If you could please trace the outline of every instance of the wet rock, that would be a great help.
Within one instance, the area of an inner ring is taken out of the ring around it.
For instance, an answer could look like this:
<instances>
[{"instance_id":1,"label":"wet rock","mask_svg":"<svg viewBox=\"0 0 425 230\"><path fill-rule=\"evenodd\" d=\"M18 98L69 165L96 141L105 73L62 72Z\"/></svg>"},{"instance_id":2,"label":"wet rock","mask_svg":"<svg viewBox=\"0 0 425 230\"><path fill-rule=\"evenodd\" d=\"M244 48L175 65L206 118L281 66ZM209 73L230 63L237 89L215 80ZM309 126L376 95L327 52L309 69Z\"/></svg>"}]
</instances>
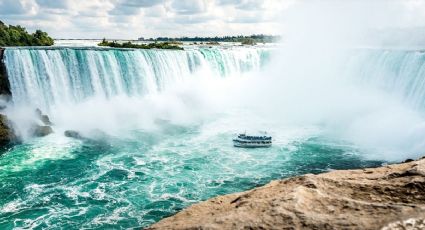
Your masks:
<instances>
[{"instance_id":1,"label":"wet rock","mask_svg":"<svg viewBox=\"0 0 425 230\"><path fill-rule=\"evenodd\" d=\"M3 146L11 143L18 142L19 139L15 133L12 127L11 123L8 119L6 115L0 114L0 146Z\"/></svg>"},{"instance_id":2,"label":"wet rock","mask_svg":"<svg viewBox=\"0 0 425 230\"><path fill-rule=\"evenodd\" d=\"M35 111L36 115L39 120L43 122L44 125L49 126L53 125L53 124L50 120L48 116L48 115L42 113L42 112L38 107Z\"/></svg>"},{"instance_id":3,"label":"wet rock","mask_svg":"<svg viewBox=\"0 0 425 230\"><path fill-rule=\"evenodd\" d=\"M65 136L68 137L78 139L83 139L83 138L80 134L79 132L72 130L66 130L64 133Z\"/></svg>"},{"instance_id":4,"label":"wet rock","mask_svg":"<svg viewBox=\"0 0 425 230\"><path fill-rule=\"evenodd\" d=\"M50 120L48 116L49 115L42 115L40 118L40 119L44 124L50 126L54 124L50 121Z\"/></svg>"},{"instance_id":5,"label":"wet rock","mask_svg":"<svg viewBox=\"0 0 425 230\"><path fill-rule=\"evenodd\" d=\"M48 126L36 125L34 125L33 130L32 132L33 136L39 137L43 137L48 135L52 133L53 133L53 131L52 127Z\"/></svg>"},{"instance_id":6,"label":"wet rock","mask_svg":"<svg viewBox=\"0 0 425 230\"><path fill-rule=\"evenodd\" d=\"M7 101L11 99L11 96L10 83L8 79L5 63L4 65L4 53L5 49L0 47L0 94L2 99Z\"/></svg>"},{"instance_id":7,"label":"wet rock","mask_svg":"<svg viewBox=\"0 0 425 230\"><path fill-rule=\"evenodd\" d=\"M410 159L406 159L403 163L406 163L414 161L415 160L408 158Z\"/></svg>"},{"instance_id":8,"label":"wet rock","mask_svg":"<svg viewBox=\"0 0 425 230\"><path fill-rule=\"evenodd\" d=\"M35 111L35 115L38 121L39 122L35 122L32 126L31 135L37 137L43 137L53 133L53 129L52 129L51 125L53 125L48 116L42 113L42 111L38 108L36 108Z\"/></svg>"}]
</instances>

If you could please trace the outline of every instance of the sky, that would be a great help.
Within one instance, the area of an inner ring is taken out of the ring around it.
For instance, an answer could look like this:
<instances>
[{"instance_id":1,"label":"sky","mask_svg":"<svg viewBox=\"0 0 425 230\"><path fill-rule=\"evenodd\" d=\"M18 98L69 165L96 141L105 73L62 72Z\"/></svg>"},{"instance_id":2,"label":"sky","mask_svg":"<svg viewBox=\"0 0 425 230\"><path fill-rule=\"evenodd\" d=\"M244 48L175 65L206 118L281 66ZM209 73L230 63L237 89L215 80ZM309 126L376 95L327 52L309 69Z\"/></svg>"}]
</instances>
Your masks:
<instances>
[{"instance_id":1,"label":"sky","mask_svg":"<svg viewBox=\"0 0 425 230\"><path fill-rule=\"evenodd\" d=\"M352 26L363 29L369 27L378 31L390 28L398 30L407 27L412 27L411 31L424 31L417 36L405 36L401 39L409 39L425 36L425 0L0 0L0 20L7 24L24 26L31 32L40 29L47 32L54 38L91 38L132 39L165 36L169 37L198 36L248 35L255 34L285 35L289 27L303 27L309 30L316 29L315 36L320 34L328 26L338 26L333 30L339 33L343 30L351 31L357 33ZM407 35L412 34L403 29L400 34ZM295 34L307 32L295 30ZM388 37L394 37L392 32Z\"/></svg>"},{"instance_id":2,"label":"sky","mask_svg":"<svg viewBox=\"0 0 425 230\"><path fill-rule=\"evenodd\" d=\"M135 39L139 37L148 38L162 36L174 37L187 36L210 36L264 34L279 34L279 27L278 22L282 12L292 0L0 0L0 20L7 24L21 25L32 31L39 29L46 31L55 38L98 38Z\"/></svg>"}]
</instances>

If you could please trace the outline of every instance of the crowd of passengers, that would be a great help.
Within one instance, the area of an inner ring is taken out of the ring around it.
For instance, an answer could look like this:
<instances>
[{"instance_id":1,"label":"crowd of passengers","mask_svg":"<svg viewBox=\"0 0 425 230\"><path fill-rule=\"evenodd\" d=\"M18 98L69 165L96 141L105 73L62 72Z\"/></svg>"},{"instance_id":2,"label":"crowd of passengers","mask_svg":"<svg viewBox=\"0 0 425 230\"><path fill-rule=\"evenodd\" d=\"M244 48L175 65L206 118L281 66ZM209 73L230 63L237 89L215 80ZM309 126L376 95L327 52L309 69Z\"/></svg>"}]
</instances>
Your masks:
<instances>
[{"instance_id":1,"label":"crowd of passengers","mask_svg":"<svg viewBox=\"0 0 425 230\"><path fill-rule=\"evenodd\" d=\"M271 140L267 140L261 141L260 140L254 141L247 141L235 139L234 141L240 143L248 143L263 144L270 144L271 142Z\"/></svg>"},{"instance_id":2,"label":"crowd of passengers","mask_svg":"<svg viewBox=\"0 0 425 230\"><path fill-rule=\"evenodd\" d=\"M273 137L261 136L246 136L245 134L241 134L237 137L239 138L249 140L271 140L272 138Z\"/></svg>"}]
</instances>

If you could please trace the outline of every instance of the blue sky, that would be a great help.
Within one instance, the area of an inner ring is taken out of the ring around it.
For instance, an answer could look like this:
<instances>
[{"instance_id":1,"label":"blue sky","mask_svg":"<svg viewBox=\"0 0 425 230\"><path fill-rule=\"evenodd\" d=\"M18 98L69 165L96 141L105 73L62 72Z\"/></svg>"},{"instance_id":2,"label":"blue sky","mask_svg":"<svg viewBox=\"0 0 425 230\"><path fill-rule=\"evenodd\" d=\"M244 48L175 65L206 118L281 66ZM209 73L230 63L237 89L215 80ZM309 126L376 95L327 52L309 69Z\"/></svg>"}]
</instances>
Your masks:
<instances>
[{"instance_id":1,"label":"blue sky","mask_svg":"<svg viewBox=\"0 0 425 230\"><path fill-rule=\"evenodd\" d=\"M290 1L280 0L0 0L0 19L7 24L19 24L26 27L31 31L39 28L47 32L56 38L136 38L140 36L148 37L167 36L214 36L261 33L272 34L279 34L279 20L282 10L286 8Z\"/></svg>"}]
</instances>

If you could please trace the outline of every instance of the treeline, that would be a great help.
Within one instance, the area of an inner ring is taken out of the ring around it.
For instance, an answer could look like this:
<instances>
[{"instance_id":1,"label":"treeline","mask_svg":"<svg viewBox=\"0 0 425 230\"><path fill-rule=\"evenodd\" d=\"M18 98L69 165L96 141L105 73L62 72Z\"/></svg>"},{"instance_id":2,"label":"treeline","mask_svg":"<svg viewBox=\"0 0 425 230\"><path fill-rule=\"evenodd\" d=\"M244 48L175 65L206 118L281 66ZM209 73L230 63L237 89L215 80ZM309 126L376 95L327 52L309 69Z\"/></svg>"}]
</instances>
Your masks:
<instances>
[{"instance_id":1,"label":"treeline","mask_svg":"<svg viewBox=\"0 0 425 230\"><path fill-rule=\"evenodd\" d=\"M28 33L25 28L18 25L16 26L10 25L8 26L1 21L0 22L0 46L50 46L54 44L54 41L47 33L40 30L36 30L36 32L32 34Z\"/></svg>"},{"instance_id":2,"label":"treeline","mask_svg":"<svg viewBox=\"0 0 425 230\"><path fill-rule=\"evenodd\" d=\"M104 46L116 48L126 48L145 49L154 49L152 48L161 49L168 49L179 50L183 50L183 48L175 44L168 42L163 42L159 43L155 42L156 43L142 44L136 44L129 42L119 43L115 41L110 42L103 38L102 42L98 43L98 46Z\"/></svg>"},{"instance_id":3,"label":"treeline","mask_svg":"<svg viewBox=\"0 0 425 230\"><path fill-rule=\"evenodd\" d=\"M138 40L147 41L168 41L199 42L230 42L253 43L268 43L277 42L282 37L278 36L270 35L259 34L259 35L242 36L242 35L237 36L209 37L183 37L175 38L165 37L151 38L147 39L141 38Z\"/></svg>"}]
</instances>

